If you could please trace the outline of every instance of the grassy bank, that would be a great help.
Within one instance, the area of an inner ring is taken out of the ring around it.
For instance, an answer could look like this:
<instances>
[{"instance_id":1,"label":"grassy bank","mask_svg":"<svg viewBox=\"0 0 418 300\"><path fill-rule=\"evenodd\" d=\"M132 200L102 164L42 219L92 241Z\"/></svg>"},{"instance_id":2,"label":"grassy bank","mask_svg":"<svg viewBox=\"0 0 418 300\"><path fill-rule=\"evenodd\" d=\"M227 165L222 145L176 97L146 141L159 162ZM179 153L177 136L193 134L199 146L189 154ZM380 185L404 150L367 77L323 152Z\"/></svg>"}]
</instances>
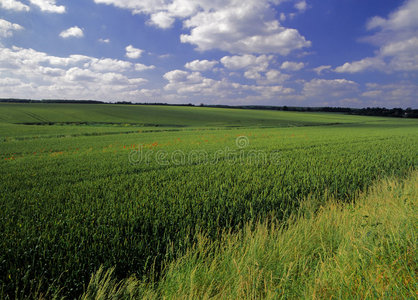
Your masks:
<instances>
[{"instance_id":1,"label":"grassy bank","mask_svg":"<svg viewBox=\"0 0 418 300\"><path fill-rule=\"evenodd\" d=\"M102 269L92 276L90 283L83 296L84 299L107 299L111 296L124 298L177 299L199 299L214 298L218 299L291 298L305 297L310 298L412 298L417 295L416 227L417 221L416 208L418 197L418 174L416 170L405 182L394 179L380 181L356 199L355 204L340 204L336 201L327 202L324 206L320 206L318 201L310 200L305 202L298 214L294 214L286 224L278 226L276 222L253 224L248 225L238 233L224 233L222 241L213 243L203 235L199 236L197 244L184 256L168 265L163 279L152 284L142 282L134 277L118 282L112 278L112 270L106 271Z\"/></svg>"}]
</instances>

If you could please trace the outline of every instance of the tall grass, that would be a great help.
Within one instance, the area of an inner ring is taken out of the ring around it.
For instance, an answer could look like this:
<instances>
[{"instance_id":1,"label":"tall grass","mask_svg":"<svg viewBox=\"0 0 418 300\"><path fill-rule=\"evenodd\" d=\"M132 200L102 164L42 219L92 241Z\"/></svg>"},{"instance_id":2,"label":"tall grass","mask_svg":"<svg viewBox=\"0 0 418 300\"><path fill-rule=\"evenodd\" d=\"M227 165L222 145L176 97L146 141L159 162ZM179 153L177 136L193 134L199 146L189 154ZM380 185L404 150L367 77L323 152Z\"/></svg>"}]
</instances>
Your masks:
<instances>
[{"instance_id":1,"label":"tall grass","mask_svg":"<svg viewBox=\"0 0 418 300\"><path fill-rule=\"evenodd\" d=\"M136 298L153 299L201 299L214 298L218 299L291 298L347 298L354 299L377 298L413 298L417 296L417 260L416 256L417 244L416 236L418 188L418 171L414 171L408 179L402 182L397 179L388 179L380 181L365 193L359 195L354 203L342 204L337 201L331 201L322 206L318 200L307 200L298 211L284 225L274 221L249 224L238 233L223 233L221 241L213 242L203 234L198 235L198 242L182 257L167 265L164 276L160 281L147 283L132 277L120 282L112 279L112 269L106 272L102 269L93 275L82 299Z\"/></svg>"}]
</instances>

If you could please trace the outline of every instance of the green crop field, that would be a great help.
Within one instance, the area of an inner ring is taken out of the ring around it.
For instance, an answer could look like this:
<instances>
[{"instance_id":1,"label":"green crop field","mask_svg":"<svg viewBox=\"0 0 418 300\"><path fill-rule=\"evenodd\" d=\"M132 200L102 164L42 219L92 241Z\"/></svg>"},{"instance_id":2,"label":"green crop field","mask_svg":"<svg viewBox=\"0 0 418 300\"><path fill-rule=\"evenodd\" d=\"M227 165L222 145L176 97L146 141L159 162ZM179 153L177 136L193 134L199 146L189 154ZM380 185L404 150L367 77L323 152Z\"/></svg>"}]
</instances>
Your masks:
<instances>
[{"instance_id":1,"label":"green crop field","mask_svg":"<svg viewBox=\"0 0 418 300\"><path fill-rule=\"evenodd\" d=\"M115 267L114 275L120 279L134 275L147 281L150 274L162 275L164 265L185 253L196 241L196 233L204 231L210 240L217 240L224 231L238 232L248 222L261 221L270 216L283 221L307 198L327 200L334 197L349 202L380 178L391 176L402 178L418 166L418 120L355 116L326 113L310 113L187 107L82 104L0 104L0 298L21 298L48 293L57 293L73 298L83 294L91 276L102 266L106 268Z\"/></svg>"}]
</instances>

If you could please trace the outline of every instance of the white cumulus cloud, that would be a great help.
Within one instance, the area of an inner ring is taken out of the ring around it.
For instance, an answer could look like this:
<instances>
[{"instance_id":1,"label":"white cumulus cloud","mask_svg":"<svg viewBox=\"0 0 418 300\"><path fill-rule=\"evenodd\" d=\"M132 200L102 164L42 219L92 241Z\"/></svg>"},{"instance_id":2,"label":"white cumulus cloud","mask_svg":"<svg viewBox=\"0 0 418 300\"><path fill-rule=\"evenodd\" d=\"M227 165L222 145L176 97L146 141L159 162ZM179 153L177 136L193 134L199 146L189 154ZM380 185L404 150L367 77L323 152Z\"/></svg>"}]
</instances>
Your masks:
<instances>
[{"instance_id":1,"label":"white cumulus cloud","mask_svg":"<svg viewBox=\"0 0 418 300\"><path fill-rule=\"evenodd\" d=\"M258 56L247 54L245 55L229 56L225 56L220 60L223 65L227 68L233 70L243 69L246 68L250 67L254 67L260 70L265 70L268 66L273 57L271 56L264 55Z\"/></svg>"},{"instance_id":2,"label":"white cumulus cloud","mask_svg":"<svg viewBox=\"0 0 418 300\"><path fill-rule=\"evenodd\" d=\"M23 30L23 28L21 25L9 22L9 21L2 19L0 19L0 37L8 37L12 36L15 31Z\"/></svg>"},{"instance_id":3,"label":"white cumulus cloud","mask_svg":"<svg viewBox=\"0 0 418 300\"><path fill-rule=\"evenodd\" d=\"M75 26L70 28L69 28L63 31L59 34L60 37L65 38L75 37L76 38L80 38L84 36L84 33L82 29L77 26Z\"/></svg>"},{"instance_id":4,"label":"white cumulus cloud","mask_svg":"<svg viewBox=\"0 0 418 300\"><path fill-rule=\"evenodd\" d=\"M138 91L138 85L146 83L147 79L136 76L136 67L132 62L108 58L98 58L76 54L64 57L52 56L46 53L14 46L10 48L0 46L0 97L43 98L96 99L106 100L111 99L133 99L133 91ZM136 97L140 95L135 92Z\"/></svg>"},{"instance_id":5,"label":"white cumulus cloud","mask_svg":"<svg viewBox=\"0 0 418 300\"><path fill-rule=\"evenodd\" d=\"M281 68L281 69L291 71L297 71L302 69L306 65L302 62L298 63L296 62L286 61L282 63Z\"/></svg>"},{"instance_id":6,"label":"white cumulus cloud","mask_svg":"<svg viewBox=\"0 0 418 300\"><path fill-rule=\"evenodd\" d=\"M164 29L170 28L173 24L175 20L176 19L171 16L166 12L157 12L159 13L155 13L150 16L150 20L147 23L158 27Z\"/></svg>"},{"instance_id":7,"label":"white cumulus cloud","mask_svg":"<svg viewBox=\"0 0 418 300\"><path fill-rule=\"evenodd\" d=\"M360 95L366 98L369 104L368 106L400 107L412 107L416 106L416 95L418 95L418 87L416 84L404 82L397 82L399 83L384 84L370 83L366 84L366 91Z\"/></svg>"},{"instance_id":8,"label":"white cumulus cloud","mask_svg":"<svg viewBox=\"0 0 418 300\"><path fill-rule=\"evenodd\" d=\"M291 52L312 45L295 29L283 27L275 18L276 11L271 4L279 4L285 0L248 0L244 1L238 0L186 0L158 1L146 0L142 1L126 0L95 0L96 3L111 5L130 10L134 13L149 15L150 19L147 23L161 28L170 28L176 19L182 20L184 29L189 29L189 33L182 34L180 38L181 42L195 45L198 50L203 51L214 49L224 50L234 54L275 53L282 55L287 55ZM298 6L302 8L304 1L299 1Z\"/></svg>"},{"instance_id":9,"label":"white cumulus cloud","mask_svg":"<svg viewBox=\"0 0 418 300\"><path fill-rule=\"evenodd\" d=\"M279 84L283 83L290 78L290 75L284 74L277 70L272 69L265 73L265 78L260 81L259 83L264 84Z\"/></svg>"},{"instance_id":10,"label":"white cumulus cloud","mask_svg":"<svg viewBox=\"0 0 418 300\"><path fill-rule=\"evenodd\" d=\"M404 71L418 71L418 0L408 0L386 18L378 16L371 18L366 25L368 30L376 30L376 33L364 39L366 41L376 45L380 48L373 57L367 57L358 61L351 62L347 62L335 69L336 72L343 73L355 73L367 70L379 70L383 72Z\"/></svg>"},{"instance_id":11,"label":"white cumulus cloud","mask_svg":"<svg viewBox=\"0 0 418 300\"><path fill-rule=\"evenodd\" d=\"M180 82L185 81L189 73L189 72L181 70L173 70L166 73L165 73L163 77L170 82Z\"/></svg>"},{"instance_id":12,"label":"white cumulus cloud","mask_svg":"<svg viewBox=\"0 0 418 300\"><path fill-rule=\"evenodd\" d=\"M153 65L147 65L139 63L136 63L134 67L136 71L141 71L155 69L155 66Z\"/></svg>"},{"instance_id":13,"label":"white cumulus cloud","mask_svg":"<svg viewBox=\"0 0 418 300\"><path fill-rule=\"evenodd\" d=\"M342 97L347 97L351 95L355 95L358 91L358 84L353 81L345 79L333 79L329 80L323 79L312 79L312 80L304 84L302 93L303 93L305 97L312 98L321 98L319 97L328 98L333 98L337 100Z\"/></svg>"},{"instance_id":14,"label":"white cumulus cloud","mask_svg":"<svg viewBox=\"0 0 418 300\"><path fill-rule=\"evenodd\" d=\"M384 70L386 66L385 62L380 58L378 57L369 57L364 59L350 63L346 63L336 68L335 71L339 73L355 73L368 69Z\"/></svg>"},{"instance_id":15,"label":"white cumulus cloud","mask_svg":"<svg viewBox=\"0 0 418 300\"><path fill-rule=\"evenodd\" d=\"M131 59L136 59L140 57L142 55L143 51L143 50L136 48L131 45L130 45L125 48L126 50L126 54L125 56Z\"/></svg>"},{"instance_id":16,"label":"white cumulus cloud","mask_svg":"<svg viewBox=\"0 0 418 300\"><path fill-rule=\"evenodd\" d=\"M42 10L40 11L51 13L56 13L61 14L66 12L66 10L65 6L61 5L56 5L56 1L54 0L29 0L32 4L37 6Z\"/></svg>"},{"instance_id":17,"label":"white cumulus cloud","mask_svg":"<svg viewBox=\"0 0 418 300\"><path fill-rule=\"evenodd\" d=\"M227 69L234 70L244 70L244 77L248 79L258 80L260 82L266 81L266 72L268 72L268 68L274 57L271 55L262 55L258 56L247 54L243 55L229 56L224 56L220 61Z\"/></svg>"},{"instance_id":18,"label":"white cumulus cloud","mask_svg":"<svg viewBox=\"0 0 418 300\"><path fill-rule=\"evenodd\" d=\"M280 25L278 21L273 18L268 18L270 8L262 1L250 1L244 4L233 1L231 5L225 7L218 11L206 11L200 12L184 22L184 26L190 29L190 33L181 35L180 40L184 43L189 43L197 46L197 50L204 51L214 49L218 49L238 54L251 53L276 53L282 55L288 55L291 51L310 46L310 42L300 35L296 29L285 28Z\"/></svg>"},{"instance_id":19,"label":"white cumulus cloud","mask_svg":"<svg viewBox=\"0 0 418 300\"><path fill-rule=\"evenodd\" d=\"M84 63L83 67L86 68L96 71L101 72L122 72L132 68L132 63L125 61L107 58L99 59L95 58L91 58L87 61L89 62Z\"/></svg>"},{"instance_id":20,"label":"white cumulus cloud","mask_svg":"<svg viewBox=\"0 0 418 300\"><path fill-rule=\"evenodd\" d=\"M31 8L27 5L26 5L19 1L15 0L1 0L0 2L0 6L5 9L16 11L29 11L30 9Z\"/></svg>"},{"instance_id":21,"label":"white cumulus cloud","mask_svg":"<svg viewBox=\"0 0 418 300\"><path fill-rule=\"evenodd\" d=\"M195 60L185 64L185 68L189 69L193 71L204 71L211 70L214 66L218 64L218 62L214 60L211 61L207 60Z\"/></svg>"},{"instance_id":22,"label":"white cumulus cloud","mask_svg":"<svg viewBox=\"0 0 418 300\"><path fill-rule=\"evenodd\" d=\"M205 77L199 72L191 72L180 70L174 70L166 73L164 77L169 83L163 88L166 93L165 98L174 99L183 103L188 100L192 99L196 102L215 103L220 103L241 104L246 103L250 104L259 103L277 103L277 101L284 99L288 97L292 97L296 90L279 85L259 86L261 85L249 85L232 82L225 78L219 80ZM274 79L277 73L273 72L268 72L270 79Z\"/></svg>"}]
</instances>

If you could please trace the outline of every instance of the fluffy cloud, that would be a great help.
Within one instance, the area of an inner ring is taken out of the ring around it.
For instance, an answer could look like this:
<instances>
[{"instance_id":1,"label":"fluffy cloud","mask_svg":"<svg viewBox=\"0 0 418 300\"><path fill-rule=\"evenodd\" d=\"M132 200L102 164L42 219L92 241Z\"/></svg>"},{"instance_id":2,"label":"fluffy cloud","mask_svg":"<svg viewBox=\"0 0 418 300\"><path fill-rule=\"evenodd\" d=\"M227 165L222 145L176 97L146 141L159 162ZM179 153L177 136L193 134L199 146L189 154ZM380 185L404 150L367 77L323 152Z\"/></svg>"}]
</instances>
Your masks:
<instances>
[{"instance_id":1,"label":"fluffy cloud","mask_svg":"<svg viewBox=\"0 0 418 300\"><path fill-rule=\"evenodd\" d=\"M178 101L192 100L196 103L205 102L205 103L232 104L252 104L256 103L265 104L273 104L278 105L283 104L285 99L294 99L296 96L296 90L277 84L283 80L277 79L282 75L279 71L273 70L268 71L260 80L266 81L271 79L270 85L250 84L243 84L231 81L227 78L215 79L205 77L199 72L191 72L180 70L173 70L165 74L164 78L170 82L164 87L165 92L173 99L178 99Z\"/></svg>"},{"instance_id":2,"label":"fluffy cloud","mask_svg":"<svg viewBox=\"0 0 418 300\"><path fill-rule=\"evenodd\" d=\"M366 106L374 106L397 107L411 107L416 106L416 96L418 93L418 87L416 84L405 82L400 82L398 83L386 84L382 84L370 83L366 84L366 89L361 95L365 101L368 105Z\"/></svg>"},{"instance_id":3,"label":"fluffy cloud","mask_svg":"<svg viewBox=\"0 0 418 300\"><path fill-rule=\"evenodd\" d=\"M184 28L191 30L188 34L182 34L180 38L181 42L193 44L201 51L213 49L219 49L235 54L266 53L276 53L282 55L287 55L291 52L312 45L297 30L283 27L275 18L276 11L270 4L280 4L283 0L250 0L243 2L239 0L229 0L225 1L215 0L187 0L155 1L147 0L143 1L123 0L95 0L96 3L111 4L122 8L129 9L134 13L142 13L150 16L148 23L163 28L170 28L176 19L182 19ZM300 1L297 5L298 9L303 9L305 1Z\"/></svg>"},{"instance_id":4,"label":"fluffy cloud","mask_svg":"<svg viewBox=\"0 0 418 300\"><path fill-rule=\"evenodd\" d=\"M225 103L227 102L233 104L236 100L240 103L260 103L261 100L265 103L273 103L284 97L289 97L294 91L293 89L284 87L279 85L270 86L248 85L232 82L226 79L217 80L205 77L199 72L189 72L181 70L173 70L165 74L164 77L168 82L164 89L172 99L178 99L183 102L190 97L197 97L195 101L207 101L211 103ZM181 98L187 96L188 98Z\"/></svg>"},{"instance_id":5,"label":"fluffy cloud","mask_svg":"<svg viewBox=\"0 0 418 300\"><path fill-rule=\"evenodd\" d=\"M0 19L0 37L8 37L12 36L14 31L18 31L23 29L23 27L21 25L12 23L3 19Z\"/></svg>"},{"instance_id":6,"label":"fluffy cloud","mask_svg":"<svg viewBox=\"0 0 418 300\"><path fill-rule=\"evenodd\" d=\"M180 70L174 70L164 74L164 78L170 82L163 88L167 91L173 91L179 94L199 94L202 96L222 96L220 90L226 90L226 82L216 81L212 79L203 77L199 72L188 72Z\"/></svg>"},{"instance_id":7,"label":"fluffy cloud","mask_svg":"<svg viewBox=\"0 0 418 300\"><path fill-rule=\"evenodd\" d=\"M66 67L79 64L88 62L92 60L93 60L93 58L88 56L80 55L71 55L67 57L48 56L44 53L35 51L36 50L30 49L24 49L16 47L13 47L13 50L20 50L18 53L22 54L22 56L33 54L35 57L39 56L39 61L46 61L50 64L54 66L61 67Z\"/></svg>"},{"instance_id":8,"label":"fluffy cloud","mask_svg":"<svg viewBox=\"0 0 418 300\"><path fill-rule=\"evenodd\" d=\"M223 57L220 61L227 69L234 70L242 70L245 72L243 74L245 78L250 79L256 80L258 84L264 85L269 84L275 83L275 84L284 82L286 80L291 76L284 74L282 74L279 70L269 69L270 64L273 62L274 58L272 55L262 55L258 56L246 54L247 55L235 56L227 56Z\"/></svg>"},{"instance_id":9,"label":"fluffy cloud","mask_svg":"<svg viewBox=\"0 0 418 300\"><path fill-rule=\"evenodd\" d=\"M150 20L147 23L154 26L164 29L170 28L173 24L175 20L175 18L174 18L167 13L165 12L157 12L159 13L155 13L150 16Z\"/></svg>"},{"instance_id":10,"label":"fluffy cloud","mask_svg":"<svg viewBox=\"0 0 418 300\"><path fill-rule=\"evenodd\" d=\"M185 64L185 68L189 69L193 71L205 71L210 70L219 62L212 60L214 61L204 60L195 60Z\"/></svg>"},{"instance_id":11,"label":"fluffy cloud","mask_svg":"<svg viewBox=\"0 0 418 300\"><path fill-rule=\"evenodd\" d=\"M416 16L418 15L418 0L406 0L402 6L390 14L387 19L377 16L370 19L367 24L367 30L380 29L388 31L410 30L413 31L417 28L418 24L418 20Z\"/></svg>"},{"instance_id":12,"label":"fluffy cloud","mask_svg":"<svg viewBox=\"0 0 418 300\"><path fill-rule=\"evenodd\" d=\"M143 51L143 50L135 48L131 45L130 45L126 47L126 54L125 56L131 59L136 59L138 58L142 55Z\"/></svg>"},{"instance_id":13,"label":"fluffy cloud","mask_svg":"<svg viewBox=\"0 0 418 300\"><path fill-rule=\"evenodd\" d=\"M185 80L189 74L189 72L181 70L175 70L165 73L163 77L171 83L173 83L185 81Z\"/></svg>"},{"instance_id":14,"label":"fluffy cloud","mask_svg":"<svg viewBox=\"0 0 418 300\"><path fill-rule=\"evenodd\" d=\"M382 70L383 71L386 67L386 65L382 58L376 57L369 57L364 59L350 63L346 63L343 65L336 68L335 71L339 73L355 73L368 69Z\"/></svg>"},{"instance_id":15,"label":"fluffy cloud","mask_svg":"<svg viewBox=\"0 0 418 300\"><path fill-rule=\"evenodd\" d=\"M203 51L214 49L218 49L234 53L276 53L282 55L288 55L291 51L310 46L310 43L295 29L284 28L273 18L267 19L259 16L267 16L271 14L267 5L261 1L251 2L244 4L232 0L232 4L217 11L200 12L184 22L184 26L190 29L190 34L185 34L181 35L180 40L184 43L190 43L196 45L198 50Z\"/></svg>"},{"instance_id":16,"label":"fluffy cloud","mask_svg":"<svg viewBox=\"0 0 418 300\"><path fill-rule=\"evenodd\" d=\"M304 84L302 93L305 97L310 98L321 98L319 97L328 98L333 98L336 100L343 97L348 97L351 95L355 95L358 91L358 86L359 86L356 82L344 79L335 79L331 80L319 79L312 79L312 80Z\"/></svg>"},{"instance_id":17,"label":"fluffy cloud","mask_svg":"<svg viewBox=\"0 0 418 300\"><path fill-rule=\"evenodd\" d=\"M84 81L82 82L89 81L94 81L96 78L98 73L96 73L88 69L81 69L77 67L76 67L69 69L65 74L65 78L71 81Z\"/></svg>"},{"instance_id":18,"label":"fluffy cloud","mask_svg":"<svg viewBox=\"0 0 418 300\"><path fill-rule=\"evenodd\" d=\"M52 13L57 13L61 14L66 12L66 10L65 6L60 5L56 5L56 1L54 0L29 0L32 4L37 6L42 10L40 11Z\"/></svg>"},{"instance_id":19,"label":"fluffy cloud","mask_svg":"<svg viewBox=\"0 0 418 300\"><path fill-rule=\"evenodd\" d=\"M376 45L380 48L374 57L367 57L361 60L352 62L348 62L336 68L335 71L341 73L345 72L354 73L369 70L378 70L386 72L401 71L417 71L418 69L418 10L418 0L408 0L399 8L390 14L387 19L377 16L369 20L366 26L368 30L378 30L375 34L364 39L366 41Z\"/></svg>"},{"instance_id":20,"label":"fluffy cloud","mask_svg":"<svg viewBox=\"0 0 418 300\"><path fill-rule=\"evenodd\" d=\"M260 80L259 83L262 84L279 84L283 83L290 78L290 75L284 74L277 70L272 69L274 70L269 70L269 71L265 73L265 78Z\"/></svg>"},{"instance_id":21,"label":"fluffy cloud","mask_svg":"<svg viewBox=\"0 0 418 300\"><path fill-rule=\"evenodd\" d=\"M225 56L220 60L223 65L227 68L233 70L243 69L245 68L252 67L256 67L262 70L264 70L268 67L269 63L269 62L272 58L272 56L263 55L259 56L252 55L246 54L248 55L234 56Z\"/></svg>"},{"instance_id":22,"label":"fluffy cloud","mask_svg":"<svg viewBox=\"0 0 418 300\"><path fill-rule=\"evenodd\" d=\"M75 26L70 28L69 28L63 31L59 34L60 37L65 38L75 37L76 38L80 38L84 36L84 33L82 29L77 26Z\"/></svg>"},{"instance_id":23,"label":"fluffy cloud","mask_svg":"<svg viewBox=\"0 0 418 300\"><path fill-rule=\"evenodd\" d=\"M281 69L291 71L296 71L301 70L305 66L303 62L298 63L296 62L295 62L286 61L282 63L281 68Z\"/></svg>"},{"instance_id":24,"label":"fluffy cloud","mask_svg":"<svg viewBox=\"0 0 418 300\"><path fill-rule=\"evenodd\" d=\"M143 64L137 63L136 63L134 67L136 71L141 71L155 69L155 66L154 65L150 65L148 66Z\"/></svg>"},{"instance_id":25,"label":"fluffy cloud","mask_svg":"<svg viewBox=\"0 0 418 300\"><path fill-rule=\"evenodd\" d=\"M19 1L13 0L3 0L1 1L0 2L0 6L5 9L16 11L29 11L30 9L30 7L26 5Z\"/></svg>"},{"instance_id":26,"label":"fluffy cloud","mask_svg":"<svg viewBox=\"0 0 418 300\"><path fill-rule=\"evenodd\" d=\"M397 107L412 107L416 106L416 96L418 93L418 86L413 82L409 82L405 80L396 82L389 84L382 84L374 83L360 84L350 80L344 79L332 79L328 80L315 78L309 81L299 81L302 86L300 93L296 93L295 99L300 101L298 105L310 105L314 104L320 106L364 107L386 107L390 108Z\"/></svg>"},{"instance_id":27,"label":"fluffy cloud","mask_svg":"<svg viewBox=\"0 0 418 300\"><path fill-rule=\"evenodd\" d=\"M418 71L418 37L416 36L397 42L389 43L383 46L380 51L382 56L391 58L389 59L388 66L390 70L399 71ZM418 36L418 29L417 34Z\"/></svg>"},{"instance_id":28,"label":"fluffy cloud","mask_svg":"<svg viewBox=\"0 0 418 300\"><path fill-rule=\"evenodd\" d=\"M122 72L132 68L132 64L130 62L119 60L107 58L101 59L93 58L89 58L89 61L84 64L83 67L89 69L100 72Z\"/></svg>"},{"instance_id":29,"label":"fluffy cloud","mask_svg":"<svg viewBox=\"0 0 418 300\"><path fill-rule=\"evenodd\" d=\"M0 97L11 97L9 96L28 98L62 98L85 99L101 99L105 100L116 99L126 99L131 96L132 92L138 90L138 86L144 84L148 80L136 76L136 66L131 62L107 58L98 58L81 55L71 55L67 57L51 56L45 53L30 49L15 47L9 48L0 47L0 87Z\"/></svg>"}]
</instances>

